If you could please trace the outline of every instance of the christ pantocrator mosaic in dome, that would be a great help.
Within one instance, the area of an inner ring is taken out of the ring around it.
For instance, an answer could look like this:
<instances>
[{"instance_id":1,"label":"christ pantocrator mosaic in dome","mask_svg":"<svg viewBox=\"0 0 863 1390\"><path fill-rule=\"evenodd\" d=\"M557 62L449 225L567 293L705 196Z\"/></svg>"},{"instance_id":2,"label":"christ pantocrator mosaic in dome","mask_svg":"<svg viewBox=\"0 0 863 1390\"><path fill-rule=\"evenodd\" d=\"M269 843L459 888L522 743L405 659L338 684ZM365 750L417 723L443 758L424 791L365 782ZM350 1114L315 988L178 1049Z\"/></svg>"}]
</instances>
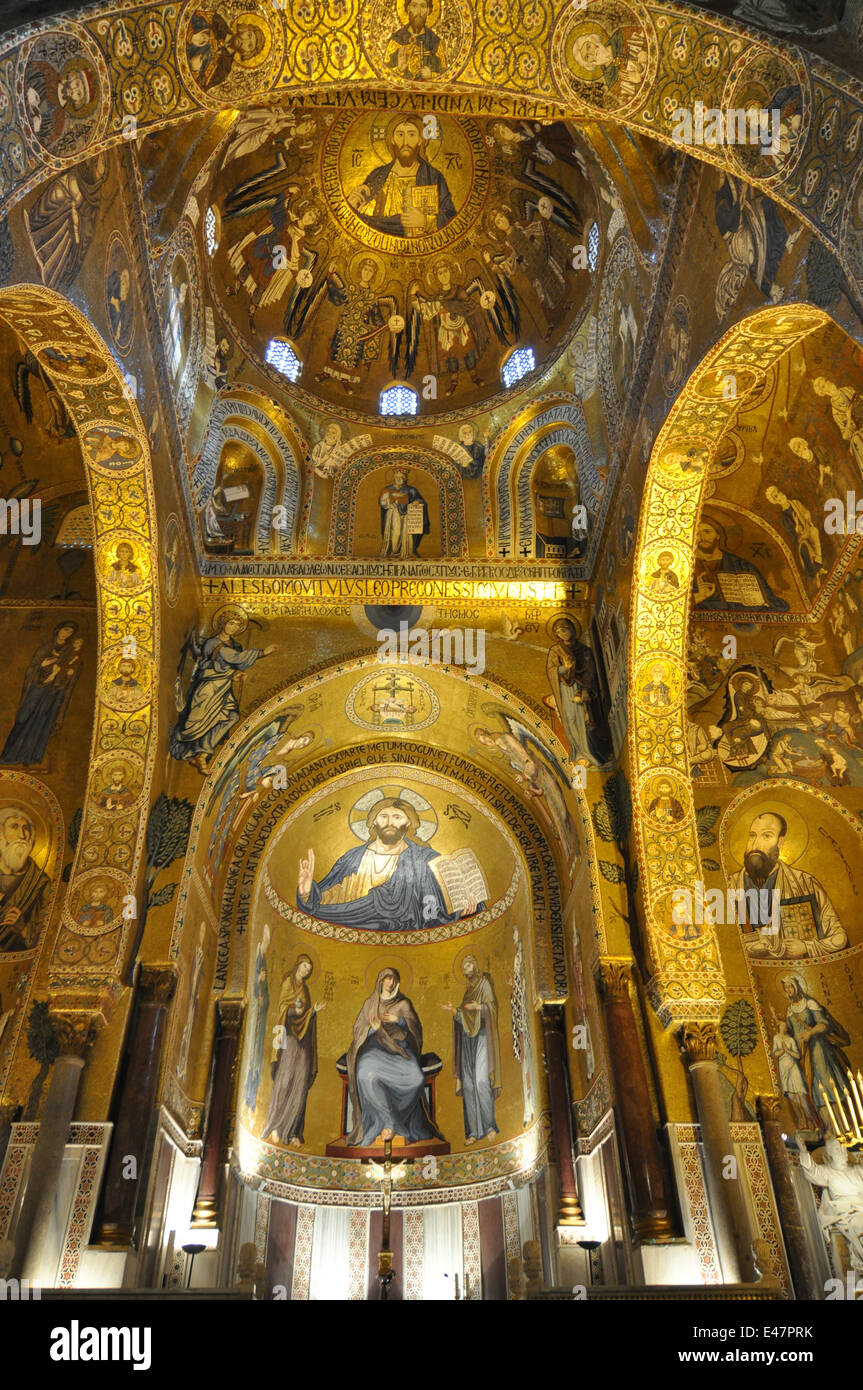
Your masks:
<instances>
[{"instance_id":1,"label":"christ pantocrator mosaic in dome","mask_svg":"<svg viewBox=\"0 0 863 1390\"><path fill-rule=\"evenodd\" d=\"M539 370L553 360L582 317L591 283L583 242L596 216L596 201L571 131L561 123L541 128L528 123L479 120L418 110L341 112L301 109L286 113L252 110L239 117L212 184L210 199L219 216L220 240L212 262L213 289L241 341L260 361L271 338L287 338L302 363L299 388L326 402L377 414L379 392L394 380L408 382L422 394L424 414L479 404L501 392L500 365L517 345L532 345Z\"/></svg>"}]
</instances>

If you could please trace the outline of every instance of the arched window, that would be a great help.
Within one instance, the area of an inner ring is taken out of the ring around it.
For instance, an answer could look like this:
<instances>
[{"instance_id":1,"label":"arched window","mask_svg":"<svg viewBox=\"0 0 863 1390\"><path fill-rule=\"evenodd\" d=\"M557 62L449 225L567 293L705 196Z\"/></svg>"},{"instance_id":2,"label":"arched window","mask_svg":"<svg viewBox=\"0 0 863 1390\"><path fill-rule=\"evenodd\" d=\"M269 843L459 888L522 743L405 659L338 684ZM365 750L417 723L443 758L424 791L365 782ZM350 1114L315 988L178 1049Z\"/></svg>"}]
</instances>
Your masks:
<instances>
[{"instance_id":1,"label":"arched window","mask_svg":"<svg viewBox=\"0 0 863 1390\"><path fill-rule=\"evenodd\" d=\"M526 347L518 347L511 352L503 364L501 375L504 385L509 389L525 376L534 370L536 365L533 349Z\"/></svg>"},{"instance_id":2,"label":"arched window","mask_svg":"<svg viewBox=\"0 0 863 1390\"><path fill-rule=\"evenodd\" d=\"M385 415L416 415L418 411L418 394L411 388L402 384L394 384L383 390L380 397L380 414Z\"/></svg>"},{"instance_id":3,"label":"arched window","mask_svg":"<svg viewBox=\"0 0 863 1390\"><path fill-rule=\"evenodd\" d=\"M302 363L290 343L283 339L272 339L268 345L266 353L266 362L275 368L292 382L297 382L302 369Z\"/></svg>"}]
</instances>

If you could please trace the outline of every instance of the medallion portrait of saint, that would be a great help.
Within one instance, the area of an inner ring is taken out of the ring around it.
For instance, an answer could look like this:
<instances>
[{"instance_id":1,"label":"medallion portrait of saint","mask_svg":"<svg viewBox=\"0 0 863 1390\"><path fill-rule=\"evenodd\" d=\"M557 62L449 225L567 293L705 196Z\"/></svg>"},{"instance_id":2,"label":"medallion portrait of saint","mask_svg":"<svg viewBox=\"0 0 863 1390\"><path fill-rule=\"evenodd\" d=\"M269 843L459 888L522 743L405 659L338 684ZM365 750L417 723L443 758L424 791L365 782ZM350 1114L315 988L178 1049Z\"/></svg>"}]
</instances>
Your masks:
<instances>
[{"instance_id":1,"label":"medallion portrait of saint","mask_svg":"<svg viewBox=\"0 0 863 1390\"><path fill-rule=\"evenodd\" d=\"M648 69L648 48L646 34L624 7L618 6L618 22L608 14L599 19L583 18L571 28L565 44L565 54L570 80L589 90L591 101L606 109L627 105L636 100L645 83Z\"/></svg>"},{"instance_id":2,"label":"medallion portrait of saint","mask_svg":"<svg viewBox=\"0 0 863 1390\"><path fill-rule=\"evenodd\" d=\"M428 836L428 828L414 802L405 793L394 797L380 795L371 800L362 823L359 819L360 806L356 807L351 826L364 842L340 855L320 881L315 879L315 854L311 847L298 864L297 905L302 912L332 923L381 931L416 930L461 920L484 908L487 890L481 867L469 847L445 857L424 841L421 830Z\"/></svg>"},{"instance_id":3,"label":"medallion portrait of saint","mask_svg":"<svg viewBox=\"0 0 863 1390\"><path fill-rule=\"evenodd\" d=\"M398 115L391 120L386 129L385 141L390 160L375 166L366 174L362 182L347 193L347 200L351 207L368 226L397 237L414 238L446 227L457 213L445 175L427 159L423 117L419 115Z\"/></svg>"},{"instance_id":4,"label":"medallion portrait of saint","mask_svg":"<svg viewBox=\"0 0 863 1390\"><path fill-rule=\"evenodd\" d=\"M186 55L191 73L202 89L208 92L226 82L236 68L255 67L265 60L272 45L272 39L268 28L261 17L253 11L243 13L231 21L217 8L209 10L202 7L192 15L186 42Z\"/></svg>"},{"instance_id":5,"label":"medallion portrait of saint","mask_svg":"<svg viewBox=\"0 0 863 1390\"><path fill-rule=\"evenodd\" d=\"M99 116L100 98L100 78L92 59L71 36L46 35L36 41L25 68L23 98L27 119L33 135L44 148L59 156L72 154L88 145Z\"/></svg>"}]
</instances>

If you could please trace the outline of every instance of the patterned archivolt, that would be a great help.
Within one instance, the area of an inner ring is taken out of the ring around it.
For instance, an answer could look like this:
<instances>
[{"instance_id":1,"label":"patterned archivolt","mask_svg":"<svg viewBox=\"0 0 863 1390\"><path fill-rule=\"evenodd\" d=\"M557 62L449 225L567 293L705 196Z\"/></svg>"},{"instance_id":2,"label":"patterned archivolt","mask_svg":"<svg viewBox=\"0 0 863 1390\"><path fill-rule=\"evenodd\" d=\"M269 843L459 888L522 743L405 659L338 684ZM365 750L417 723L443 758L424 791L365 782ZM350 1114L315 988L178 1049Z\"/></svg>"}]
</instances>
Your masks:
<instances>
[{"instance_id":1,"label":"patterned archivolt","mask_svg":"<svg viewBox=\"0 0 863 1390\"><path fill-rule=\"evenodd\" d=\"M530 116L611 117L671 144L679 109L758 107L780 110L780 137L768 145L697 147L696 154L761 187L792 209L838 252L853 280L863 279L863 227L860 98L831 65L770 38L758 39L716 15L637 0L594 0L578 7L549 0L524 8L510 0L470 7L465 0L441 0L412 22L404 5L387 0L347 0L334 7L315 0L296 14L287 6L229 0L212 11L190 0L183 4L156 4L94 13L84 24L70 21L27 36L7 53L2 74L5 160L0 165L0 196L7 207L52 171L100 148L200 111L250 107L275 91L337 87L346 106L388 109L375 87L403 94L408 108L425 115L437 84L447 85L446 115L455 119L477 114Z\"/></svg>"},{"instance_id":2,"label":"patterned archivolt","mask_svg":"<svg viewBox=\"0 0 863 1390\"><path fill-rule=\"evenodd\" d=\"M744 397L778 358L829 321L824 313L808 306L795 305L756 313L728 332L691 376L657 438L651 456L641 514L632 604L630 740L635 796L641 813L636 820L649 939L655 971L652 990L664 1022L719 1017L725 991L715 934L709 921L690 928L684 939L672 915L677 890L686 889L695 897L703 880L689 770L685 708L687 622L705 480L724 433ZM738 396L724 395L718 384L730 375L738 384ZM669 569L668 555L677 583L656 579Z\"/></svg>"}]
</instances>

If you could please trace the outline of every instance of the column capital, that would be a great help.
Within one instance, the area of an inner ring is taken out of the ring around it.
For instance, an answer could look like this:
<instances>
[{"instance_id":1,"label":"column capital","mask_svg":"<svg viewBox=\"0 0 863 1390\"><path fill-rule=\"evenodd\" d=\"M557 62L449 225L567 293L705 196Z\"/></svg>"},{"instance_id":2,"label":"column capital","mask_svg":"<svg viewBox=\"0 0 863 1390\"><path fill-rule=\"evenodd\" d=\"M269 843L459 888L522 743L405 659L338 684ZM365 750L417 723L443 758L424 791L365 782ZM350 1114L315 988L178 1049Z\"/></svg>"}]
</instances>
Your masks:
<instances>
[{"instance_id":1,"label":"column capital","mask_svg":"<svg viewBox=\"0 0 863 1390\"><path fill-rule=\"evenodd\" d=\"M94 1042L105 1021L103 1015L99 1012L82 1011L69 1009L51 1011L51 1015L56 1031L60 1055L68 1057L73 1056L83 1060L87 1052Z\"/></svg>"},{"instance_id":2,"label":"column capital","mask_svg":"<svg viewBox=\"0 0 863 1390\"><path fill-rule=\"evenodd\" d=\"M686 1061L690 1066L696 1063L714 1061L718 1042L718 1030L715 1022L689 1021L684 1023L678 1031L677 1036Z\"/></svg>"},{"instance_id":3,"label":"column capital","mask_svg":"<svg viewBox=\"0 0 863 1390\"><path fill-rule=\"evenodd\" d=\"M223 998L218 1003L217 1008L220 1030L223 1035L239 1035L244 1013L244 1003L242 998Z\"/></svg>"},{"instance_id":4,"label":"column capital","mask_svg":"<svg viewBox=\"0 0 863 1390\"><path fill-rule=\"evenodd\" d=\"M603 995L609 998L617 998L624 999L628 997L632 971L632 962L629 958L601 957L599 963L598 976L600 985Z\"/></svg>"},{"instance_id":5,"label":"column capital","mask_svg":"<svg viewBox=\"0 0 863 1390\"><path fill-rule=\"evenodd\" d=\"M137 987L141 1001L154 1004L158 1007L167 1007L174 995L178 979L177 967L170 963L141 964L137 981Z\"/></svg>"},{"instance_id":6,"label":"column capital","mask_svg":"<svg viewBox=\"0 0 863 1390\"><path fill-rule=\"evenodd\" d=\"M773 1122L779 1120L782 1103L782 1098L774 1095L758 1095L757 1100L757 1108L759 1119L763 1122Z\"/></svg>"}]
</instances>

